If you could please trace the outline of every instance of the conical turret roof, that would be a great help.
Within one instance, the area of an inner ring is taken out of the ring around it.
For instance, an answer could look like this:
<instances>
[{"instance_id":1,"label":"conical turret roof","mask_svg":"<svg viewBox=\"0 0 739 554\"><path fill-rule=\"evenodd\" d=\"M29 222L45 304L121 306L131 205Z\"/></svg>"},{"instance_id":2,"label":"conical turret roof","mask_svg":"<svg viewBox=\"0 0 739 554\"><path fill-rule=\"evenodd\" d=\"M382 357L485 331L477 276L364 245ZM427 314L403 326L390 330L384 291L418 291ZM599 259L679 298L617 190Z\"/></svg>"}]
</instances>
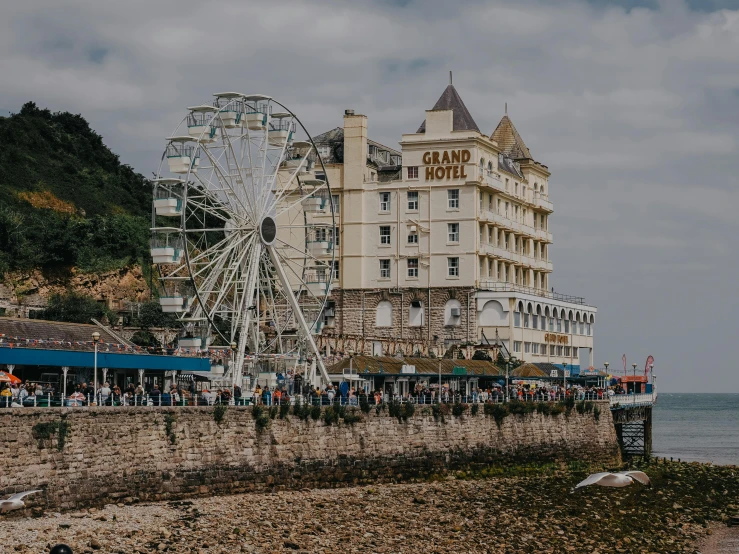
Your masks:
<instances>
[{"instance_id":1,"label":"conical turret roof","mask_svg":"<svg viewBox=\"0 0 739 554\"><path fill-rule=\"evenodd\" d=\"M533 159L531 153L506 113L501 120L490 138L497 142L503 153L507 156L513 159Z\"/></svg>"},{"instance_id":2,"label":"conical turret roof","mask_svg":"<svg viewBox=\"0 0 739 554\"><path fill-rule=\"evenodd\" d=\"M453 85L449 84L444 91L432 109L435 110L453 110L453 131L461 131L472 130L480 132L478 127L457 91ZM426 122L424 121L418 129L416 133L425 133Z\"/></svg>"}]
</instances>

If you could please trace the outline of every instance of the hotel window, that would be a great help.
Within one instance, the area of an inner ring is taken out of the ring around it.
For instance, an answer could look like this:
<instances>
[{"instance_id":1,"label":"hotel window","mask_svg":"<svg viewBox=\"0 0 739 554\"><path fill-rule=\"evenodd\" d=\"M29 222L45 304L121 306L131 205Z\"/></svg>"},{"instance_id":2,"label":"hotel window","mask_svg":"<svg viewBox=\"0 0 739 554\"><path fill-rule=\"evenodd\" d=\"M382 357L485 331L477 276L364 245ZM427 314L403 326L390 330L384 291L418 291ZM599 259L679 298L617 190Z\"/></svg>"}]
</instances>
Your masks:
<instances>
[{"instance_id":1,"label":"hotel window","mask_svg":"<svg viewBox=\"0 0 739 554\"><path fill-rule=\"evenodd\" d=\"M554 331L554 318L550 317L548 318L549 326L549 331Z\"/></svg>"},{"instance_id":2,"label":"hotel window","mask_svg":"<svg viewBox=\"0 0 739 554\"><path fill-rule=\"evenodd\" d=\"M522 196L525 197L526 195L526 187L524 184L522 187Z\"/></svg>"},{"instance_id":3,"label":"hotel window","mask_svg":"<svg viewBox=\"0 0 739 554\"><path fill-rule=\"evenodd\" d=\"M569 333L569 320L565 319L564 322L564 331L565 333Z\"/></svg>"},{"instance_id":4,"label":"hotel window","mask_svg":"<svg viewBox=\"0 0 739 554\"><path fill-rule=\"evenodd\" d=\"M483 207L484 199L484 195L481 191L479 194L479 203L480 211L482 212L484 208Z\"/></svg>"},{"instance_id":5,"label":"hotel window","mask_svg":"<svg viewBox=\"0 0 739 554\"><path fill-rule=\"evenodd\" d=\"M533 329L538 329L538 315L532 315L532 325Z\"/></svg>"},{"instance_id":6,"label":"hotel window","mask_svg":"<svg viewBox=\"0 0 739 554\"><path fill-rule=\"evenodd\" d=\"M514 341L514 352L520 353L521 351L521 341Z\"/></svg>"},{"instance_id":7,"label":"hotel window","mask_svg":"<svg viewBox=\"0 0 739 554\"><path fill-rule=\"evenodd\" d=\"M519 218L519 206L515 206L515 219L518 220Z\"/></svg>"},{"instance_id":8,"label":"hotel window","mask_svg":"<svg viewBox=\"0 0 739 554\"><path fill-rule=\"evenodd\" d=\"M515 195L518 195L519 188L519 184L516 182L514 186Z\"/></svg>"},{"instance_id":9,"label":"hotel window","mask_svg":"<svg viewBox=\"0 0 739 554\"><path fill-rule=\"evenodd\" d=\"M448 223L448 242L459 242L459 223Z\"/></svg>"},{"instance_id":10,"label":"hotel window","mask_svg":"<svg viewBox=\"0 0 739 554\"><path fill-rule=\"evenodd\" d=\"M525 328L529 328L530 324L530 314L526 313L524 313L524 326Z\"/></svg>"},{"instance_id":11,"label":"hotel window","mask_svg":"<svg viewBox=\"0 0 739 554\"><path fill-rule=\"evenodd\" d=\"M418 236L417 232L413 231L408 234L407 241L408 244L418 244Z\"/></svg>"},{"instance_id":12,"label":"hotel window","mask_svg":"<svg viewBox=\"0 0 739 554\"><path fill-rule=\"evenodd\" d=\"M380 203L379 210L382 212L390 212L390 192L379 192Z\"/></svg>"},{"instance_id":13,"label":"hotel window","mask_svg":"<svg viewBox=\"0 0 739 554\"><path fill-rule=\"evenodd\" d=\"M571 348L569 346L565 346L564 349L564 356L569 357L570 357L570 352Z\"/></svg>"},{"instance_id":14,"label":"hotel window","mask_svg":"<svg viewBox=\"0 0 739 554\"><path fill-rule=\"evenodd\" d=\"M584 324L582 321L579 326L579 333L580 335L584 335Z\"/></svg>"},{"instance_id":15,"label":"hotel window","mask_svg":"<svg viewBox=\"0 0 739 554\"><path fill-rule=\"evenodd\" d=\"M541 346L540 350L540 354L543 356L546 356L547 354L547 345L542 343Z\"/></svg>"},{"instance_id":16,"label":"hotel window","mask_svg":"<svg viewBox=\"0 0 739 554\"><path fill-rule=\"evenodd\" d=\"M421 301L417 300L412 300L409 307L409 312L408 325L411 327L419 327L423 326L424 322L424 314L423 305Z\"/></svg>"},{"instance_id":17,"label":"hotel window","mask_svg":"<svg viewBox=\"0 0 739 554\"><path fill-rule=\"evenodd\" d=\"M533 354L538 355L539 353L539 343L533 343Z\"/></svg>"},{"instance_id":18,"label":"hotel window","mask_svg":"<svg viewBox=\"0 0 739 554\"><path fill-rule=\"evenodd\" d=\"M416 166L409 166L407 169L407 178L410 179L418 179L418 167Z\"/></svg>"},{"instance_id":19,"label":"hotel window","mask_svg":"<svg viewBox=\"0 0 739 554\"><path fill-rule=\"evenodd\" d=\"M562 320L558 318L557 321L557 332L561 332L562 330Z\"/></svg>"},{"instance_id":20,"label":"hotel window","mask_svg":"<svg viewBox=\"0 0 739 554\"><path fill-rule=\"evenodd\" d=\"M459 277L459 257L447 257L448 263L448 277Z\"/></svg>"},{"instance_id":21,"label":"hotel window","mask_svg":"<svg viewBox=\"0 0 739 554\"><path fill-rule=\"evenodd\" d=\"M488 273L489 277L493 278L494 277L493 272L494 274L494 269L493 262L494 261L490 260L488 262Z\"/></svg>"},{"instance_id":22,"label":"hotel window","mask_svg":"<svg viewBox=\"0 0 739 554\"><path fill-rule=\"evenodd\" d=\"M554 345L550 345L549 352L550 356L554 356L556 351L556 346Z\"/></svg>"},{"instance_id":23,"label":"hotel window","mask_svg":"<svg viewBox=\"0 0 739 554\"><path fill-rule=\"evenodd\" d=\"M498 215L502 215L501 212L501 201L499 198L497 201L497 211Z\"/></svg>"},{"instance_id":24,"label":"hotel window","mask_svg":"<svg viewBox=\"0 0 739 554\"><path fill-rule=\"evenodd\" d=\"M488 243L493 244L493 229L494 228L490 227L488 229Z\"/></svg>"},{"instance_id":25,"label":"hotel window","mask_svg":"<svg viewBox=\"0 0 739 554\"><path fill-rule=\"evenodd\" d=\"M514 313L514 326L516 327L520 327L521 325L521 313L517 311L515 312Z\"/></svg>"},{"instance_id":26,"label":"hotel window","mask_svg":"<svg viewBox=\"0 0 739 554\"><path fill-rule=\"evenodd\" d=\"M493 208L493 196L494 195L490 194L488 196L488 210L492 212Z\"/></svg>"},{"instance_id":27,"label":"hotel window","mask_svg":"<svg viewBox=\"0 0 739 554\"><path fill-rule=\"evenodd\" d=\"M419 193L416 191L409 191L407 194L407 207L408 211L417 211L419 204Z\"/></svg>"},{"instance_id":28,"label":"hotel window","mask_svg":"<svg viewBox=\"0 0 739 554\"><path fill-rule=\"evenodd\" d=\"M591 325L589 322L587 325L587 336L591 336L592 332Z\"/></svg>"},{"instance_id":29,"label":"hotel window","mask_svg":"<svg viewBox=\"0 0 739 554\"><path fill-rule=\"evenodd\" d=\"M339 195L332 195L331 197L332 205L335 215L340 215L340 200Z\"/></svg>"},{"instance_id":30,"label":"hotel window","mask_svg":"<svg viewBox=\"0 0 739 554\"><path fill-rule=\"evenodd\" d=\"M563 356L563 346L559 345L557 347L557 356Z\"/></svg>"},{"instance_id":31,"label":"hotel window","mask_svg":"<svg viewBox=\"0 0 739 554\"><path fill-rule=\"evenodd\" d=\"M328 237L330 242L332 242L334 246L340 246L340 235L339 231L337 227L332 228L334 229L329 229L328 232Z\"/></svg>"},{"instance_id":32,"label":"hotel window","mask_svg":"<svg viewBox=\"0 0 739 554\"><path fill-rule=\"evenodd\" d=\"M577 358L579 357L579 351L578 347L572 347L572 357Z\"/></svg>"},{"instance_id":33,"label":"hotel window","mask_svg":"<svg viewBox=\"0 0 739 554\"><path fill-rule=\"evenodd\" d=\"M379 230L380 236L380 245L391 245L391 226L380 226Z\"/></svg>"},{"instance_id":34,"label":"hotel window","mask_svg":"<svg viewBox=\"0 0 739 554\"><path fill-rule=\"evenodd\" d=\"M418 258L407 258L407 274L408 278L418 278L418 270L419 262Z\"/></svg>"},{"instance_id":35,"label":"hotel window","mask_svg":"<svg viewBox=\"0 0 739 554\"><path fill-rule=\"evenodd\" d=\"M529 342L525 342L524 345L524 352L527 353L531 353L531 343Z\"/></svg>"},{"instance_id":36,"label":"hotel window","mask_svg":"<svg viewBox=\"0 0 739 554\"><path fill-rule=\"evenodd\" d=\"M447 191L448 193L448 209L459 209L459 189L452 189Z\"/></svg>"},{"instance_id":37,"label":"hotel window","mask_svg":"<svg viewBox=\"0 0 739 554\"><path fill-rule=\"evenodd\" d=\"M325 228L317 228L315 232L316 241L319 242L328 242L328 240L329 230Z\"/></svg>"},{"instance_id":38,"label":"hotel window","mask_svg":"<svg viewBox=\"0 0 739 554\"><path fill-rule=\"evenodd\" d=\"M546 330L546 316L541 316L541 330Z\"/></svg>"},{"instance_id":39,"label":"hotel window","mask_svg":"<svg viewBox=\"0 0 739 554\"><path fill-rule=\"evenodd\" d=\"M380 279L390 279L390 259L379 259L380 271Z\"/></svg>"},{"instance_id":40,"label":"hotel window","mask_svg":"<svg viewBox=\"0 0 739 554\"><path fill-rule=\"evenodd\" d=\"M333 279L338 280L340 276L340 274L339 261L333 261Z\"/></svg>"}]
</instances>

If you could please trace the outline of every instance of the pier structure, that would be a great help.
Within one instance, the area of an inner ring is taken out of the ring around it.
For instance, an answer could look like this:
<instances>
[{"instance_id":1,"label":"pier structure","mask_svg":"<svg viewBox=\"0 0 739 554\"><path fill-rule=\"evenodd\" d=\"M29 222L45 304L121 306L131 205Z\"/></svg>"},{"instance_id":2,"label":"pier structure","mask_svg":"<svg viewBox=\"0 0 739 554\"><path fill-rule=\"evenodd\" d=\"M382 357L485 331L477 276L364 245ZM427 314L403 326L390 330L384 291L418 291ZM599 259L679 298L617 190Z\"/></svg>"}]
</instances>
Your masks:
<instances>
[{"instance_id":1,"label":"pier structure","mask_svg":"<svg viewBox=\"0 0 739 554\"><path fill-rule=\"evenodd\" d=\"M634 394L617 395L610 398L612 416L618 440L623 456L638 456L647 457L651 455L652 447L652 410L657 398L657 393L653 388L651 392Z\"/></svg>"}]
</instances>

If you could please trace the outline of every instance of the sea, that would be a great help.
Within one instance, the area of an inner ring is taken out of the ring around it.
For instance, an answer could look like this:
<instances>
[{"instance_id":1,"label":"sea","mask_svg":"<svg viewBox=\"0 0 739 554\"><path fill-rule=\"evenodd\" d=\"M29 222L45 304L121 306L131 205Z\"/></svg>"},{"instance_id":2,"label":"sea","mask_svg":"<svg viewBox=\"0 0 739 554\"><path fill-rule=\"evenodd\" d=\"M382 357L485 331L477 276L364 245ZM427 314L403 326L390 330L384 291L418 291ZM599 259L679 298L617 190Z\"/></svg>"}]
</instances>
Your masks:
<instances>
[{"instance_id":1,"label":"sea","mask_svg":"<svg viewBox=\"0 0 739 554\"><path fill-rule=\"evenodd\" d=\"M739 394L659 393L653 412L653 455L678 460L708 462L721 465L739 465Z\"/></svg>"}]
</instances>

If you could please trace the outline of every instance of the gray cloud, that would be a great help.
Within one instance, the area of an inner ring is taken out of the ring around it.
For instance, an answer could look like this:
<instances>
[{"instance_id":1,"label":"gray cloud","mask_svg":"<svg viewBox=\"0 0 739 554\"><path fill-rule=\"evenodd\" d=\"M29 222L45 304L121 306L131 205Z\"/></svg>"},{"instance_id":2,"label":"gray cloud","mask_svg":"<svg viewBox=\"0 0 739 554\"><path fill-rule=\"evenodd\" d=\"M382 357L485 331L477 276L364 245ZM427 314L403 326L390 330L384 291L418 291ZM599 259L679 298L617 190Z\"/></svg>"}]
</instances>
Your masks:
<instances>
[{"instance_id":1,"label":"gray cloud","mask_svg":"<svg viewBox=\"0 0 739 554\"><path fill-rule=\"evenodd\" d=\"M641 364L651 352L664 387L674 390L736 391L739 377L730 365L739 307L734 283L739 261L734 240L739 226L735 215L739 103L739 5L732 1L603 2L525 0L517 3L474 1L333 2L324 0L262 3L225 0L216 4L190 1L56 2L39 0L7 6L0 24L0 108L16 112L27 99L52 109L82 113L121 157L145 175L155 172L165 140L188 106L206 101L214 91L233 90L271 94L292 107L314 134L340 124L344 107L368 114L371 137L394 146L403 132L413 132L446 85L448 69L454 69L454 83L483 131L492 132L508 101L510 115L536 157L552 169L554 286L565 293L580 294L599 307L595 359L617 365L622 353Z\"/></svg>"}]
</instances>

